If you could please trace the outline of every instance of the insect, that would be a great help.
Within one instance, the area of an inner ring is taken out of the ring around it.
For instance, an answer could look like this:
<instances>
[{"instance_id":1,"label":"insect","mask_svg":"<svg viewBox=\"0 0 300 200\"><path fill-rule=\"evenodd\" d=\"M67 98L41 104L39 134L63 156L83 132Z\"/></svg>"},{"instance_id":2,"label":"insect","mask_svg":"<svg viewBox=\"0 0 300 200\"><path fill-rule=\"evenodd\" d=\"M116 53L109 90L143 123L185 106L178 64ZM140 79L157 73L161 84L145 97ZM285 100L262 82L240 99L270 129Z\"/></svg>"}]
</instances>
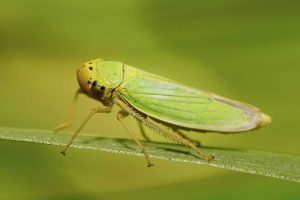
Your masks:
<instances>
[{"instance_id":1,"label":"insect","mask_svg":"<svg viewBox=\"0 0 300 200\"><path fill-rule=\"evenodd\" d=\"M259 111L256 107L211 93L190 87L160 76L146 72L137 68L127 65L121 62L111 61L105 61L101 59L95 59L81 65L77 71L77 78L80 87L75 95L69 115L66 121L55 129L56 132L70 125L73 120L77 99L80 94L84 94L102 103L96 108L92 109L90 113L85 119L62 150L61 153L65 155L67 150L85 125L96 113L110 113L114 104L118 105L122 109L117 113L117 118L145 155L148 167L152 166L149 156L143 144L138 140L136 136L125 124L124 119L129 116L133 116L138 122L142 133L146 139L148 139L144 132L144 125L163 136L173 141L187 146L191 148L202 158L211 161L214 157L204 152L199 148L200 144L185 135L181 130L186 130L198 132L208 132L233 133L244 132L266 126L271 122L271 118L265 114Z\"/></svg>"}]
</instances>

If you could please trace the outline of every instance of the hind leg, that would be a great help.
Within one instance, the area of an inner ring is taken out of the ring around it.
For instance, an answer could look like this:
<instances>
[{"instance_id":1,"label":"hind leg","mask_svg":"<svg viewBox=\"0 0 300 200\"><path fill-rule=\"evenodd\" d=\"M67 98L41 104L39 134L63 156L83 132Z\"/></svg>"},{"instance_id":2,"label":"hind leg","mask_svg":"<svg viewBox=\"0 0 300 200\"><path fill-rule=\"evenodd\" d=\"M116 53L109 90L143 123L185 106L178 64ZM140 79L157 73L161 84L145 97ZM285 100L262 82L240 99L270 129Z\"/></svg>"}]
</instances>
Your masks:
<instances>
[{"instance_id":1,"label":"hind leg","mask_svg":"<svg viewBox=\"0 0 300 200\"><path fill-rule=\"evenodd\" d=\"M127 115L130 114L139 120L143 123L143 125L147 126L159 134L162 135L168 139L169 139L175 142L188 146L194 150L200 157L205 159L209 161L213 160L214 158L213 156L208 154L204 152L199 148L196 147L193 143L188 140L184 138L179 135L175 135L170 133L167 130L163 129L154 123L145 118L144 118L135 111L128 106L127 104L122 101L118 99L115 99L114 102L118 105L125 111L126 111Z\"/></svg>"},{"instance_id":2,"label":"hind leg","mask_svg":"<svg viewBox=\"0 0 300 200\"><path fill-rule=\"evenodd\" d=\"M197 140L193 139L186 135L184 133L177 129L175 129L174 132L181 136L183 138L190 141L192 143L196 146L199 147L201 147L201 142Z\"/></svg>"}]
</instances>

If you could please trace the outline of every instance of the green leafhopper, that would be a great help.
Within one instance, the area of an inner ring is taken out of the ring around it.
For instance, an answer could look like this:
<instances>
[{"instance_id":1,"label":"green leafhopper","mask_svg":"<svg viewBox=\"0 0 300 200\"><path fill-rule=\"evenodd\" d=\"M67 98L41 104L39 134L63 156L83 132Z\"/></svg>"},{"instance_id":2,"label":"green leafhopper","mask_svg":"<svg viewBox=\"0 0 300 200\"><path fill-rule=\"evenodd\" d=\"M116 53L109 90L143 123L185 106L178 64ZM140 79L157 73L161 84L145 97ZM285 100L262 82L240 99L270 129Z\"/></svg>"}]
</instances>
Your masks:
<instances>
[{"instance_id":1,"label":"green leafhopper","mask_svg":"<svg viewBox=\"0 0 300 200\"><path fill-rule=\"evenodd\" d=\"M72 121L74 113L76 101L79 94L82 93L102 103L99 107L93 109L74 134L69 142L60 153L65 154L68 148L73 142L84 126L93 115L97 113L110 113L114 104L118 105L121 109L117 114L117 118L137 144L145 156L148 166L152 166L147 152L145 148L135 135L125 124L124 118L128 116L132 116L138 121L143 135L147 139L142 126L145 126L173 141L190 147L202 158L212 161L214 157L203 152L198 146L201 146L180 131L184 130L202 132L237 133L244 132L265 126L271 122L271 118L265 114L260 112L258 108L241 102L222 97L218 95L190 87L160 76L152 74L120 62L112 61L105 61L101 59L95 59L81 65L77 71L77 77L80 87L75 96L69 116L66 122L56 128L56 132L70 125Z\"/></svg>"}]
</instances>

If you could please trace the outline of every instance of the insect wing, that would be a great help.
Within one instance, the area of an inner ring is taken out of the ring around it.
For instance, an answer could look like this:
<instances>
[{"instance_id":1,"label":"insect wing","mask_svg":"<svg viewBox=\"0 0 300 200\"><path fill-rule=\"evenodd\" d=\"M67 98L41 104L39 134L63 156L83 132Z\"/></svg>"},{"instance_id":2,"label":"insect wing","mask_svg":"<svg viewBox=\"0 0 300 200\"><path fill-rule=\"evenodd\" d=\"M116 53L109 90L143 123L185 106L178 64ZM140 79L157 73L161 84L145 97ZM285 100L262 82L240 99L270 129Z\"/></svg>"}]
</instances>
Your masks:
<instances>
[{"instance_id":1,"label":"insect wing","mask_svg":"<svg viewBox=\"0 0 300 200\"><path fill-rule=\"evenodd\" d=\"M194 129L218 132L240 132L250 130L259 127L264 116L257 108L243 103L227 99L212 93L205 92L197 89L191 88L167 79L148 73L130 79L122 83L122 87L125 91L121 93L121 97L137 110L153 118L178 126L190 129Z\"/></svg>"}]
</instances>

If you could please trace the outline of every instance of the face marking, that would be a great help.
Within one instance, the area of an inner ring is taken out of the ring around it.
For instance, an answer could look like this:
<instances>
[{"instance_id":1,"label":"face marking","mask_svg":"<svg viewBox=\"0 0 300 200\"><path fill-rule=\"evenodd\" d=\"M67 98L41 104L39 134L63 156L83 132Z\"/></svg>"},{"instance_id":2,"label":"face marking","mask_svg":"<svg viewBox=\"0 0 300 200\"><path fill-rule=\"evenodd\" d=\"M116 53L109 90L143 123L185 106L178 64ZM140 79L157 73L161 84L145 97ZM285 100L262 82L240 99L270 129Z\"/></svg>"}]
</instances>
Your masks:
<instances>
[{"instance_id":1,"label":"face marking","mask_svg":"<svg viewBox=\"0 0 300 200\"><path fill-rule=\"evenodd\" d=\"M77 79L81 89L85 93L89 96L96 98L97 100L102 99L102 98L106 91L107 87L100 79L99 72L98 73L97 63L103 62L99 59L88 62L84 63L80 65L77 71Z\"/></svg>"}]
</instances>

